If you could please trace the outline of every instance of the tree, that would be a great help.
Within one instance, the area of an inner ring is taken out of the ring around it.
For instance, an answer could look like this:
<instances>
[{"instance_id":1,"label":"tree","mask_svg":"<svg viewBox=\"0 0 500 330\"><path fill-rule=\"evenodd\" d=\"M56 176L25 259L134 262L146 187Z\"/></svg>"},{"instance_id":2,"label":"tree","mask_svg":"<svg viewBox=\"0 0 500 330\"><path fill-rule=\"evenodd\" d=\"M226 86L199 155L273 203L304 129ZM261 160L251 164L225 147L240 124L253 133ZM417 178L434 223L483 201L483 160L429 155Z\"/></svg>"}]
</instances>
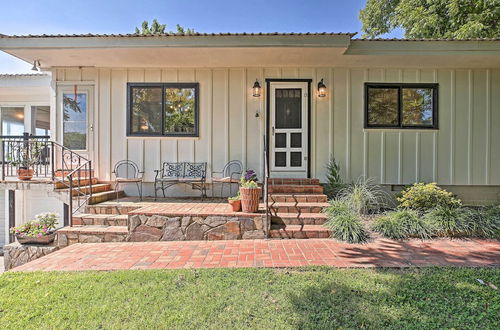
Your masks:
<instances>
[{"instance_id":1,"label":"tree","mask_svg":"<svg viewBox=\"0 0 500 330\"><path fill-rule=\"evenodd\" d=\"M150 27L148 21L143 21L142 25L140 30L137 26L135 29L135 34L161 34L165 33L166 25L167 24L161 24L156 20L158 19L153 19L153 20ZM169 31L169 33L182 35L185 34L191 34L195 33L195 30L190 28L185 29L185 28L178 24L176 26L176 31Z\"/></svg>"},{"instance_id":2,"label":"tree","mask_svg":"<svg viewBox=\"0 0 500 330\"><path fill-rule=\"evenodd\" d=\"M390 32L396 28L402 28L405 32L405 38L465 39L470 38L491 38L500 37L500 0L367 0L365 8L360 11L359 17L362 23L363 37L372 38Z\"/></svg>"}]
</instances>

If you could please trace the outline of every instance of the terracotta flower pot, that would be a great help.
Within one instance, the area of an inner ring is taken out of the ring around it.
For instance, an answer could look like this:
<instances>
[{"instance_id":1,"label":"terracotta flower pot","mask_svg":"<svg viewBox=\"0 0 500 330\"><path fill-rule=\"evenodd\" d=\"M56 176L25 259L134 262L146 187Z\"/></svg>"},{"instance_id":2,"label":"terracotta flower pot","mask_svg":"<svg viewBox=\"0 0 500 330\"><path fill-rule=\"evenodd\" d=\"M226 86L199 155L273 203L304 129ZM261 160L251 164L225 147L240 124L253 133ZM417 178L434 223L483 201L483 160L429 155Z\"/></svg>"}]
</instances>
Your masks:
<instances>
[{"instance_id":1,"label":"terracotta flower pot","mask_svg":"<svg viewBox=\"0 0 500 330\"><path fill-rule=\"evenodd\" d=\"M241 200L228 200L229 203L231 207L233 212L239 212L241 209Z\"/></svg>"},{"instance_id":2,"label":"terracotta flower pot","mask_svg":"<svg viewBox=\"0 0 500 330\"><path fill-rule=\"evenodd\" d=\"M33 169L19 168L17 171L18 179L25 181L31 180L33 176Z\"/></svg>"},{"instance_id":3,"label":"terracotta flower pot","mask_svg":"<svg viewBox=\"0 0 500 330\"><path fill-rule=\"evenodd\" d=\"M254 213L258 211L259 203L261 195L261 189L260 187L256 188L248 188L240 187L240 196L242 208L243 212L250 213Z\"/></svg>"}]
</instances>

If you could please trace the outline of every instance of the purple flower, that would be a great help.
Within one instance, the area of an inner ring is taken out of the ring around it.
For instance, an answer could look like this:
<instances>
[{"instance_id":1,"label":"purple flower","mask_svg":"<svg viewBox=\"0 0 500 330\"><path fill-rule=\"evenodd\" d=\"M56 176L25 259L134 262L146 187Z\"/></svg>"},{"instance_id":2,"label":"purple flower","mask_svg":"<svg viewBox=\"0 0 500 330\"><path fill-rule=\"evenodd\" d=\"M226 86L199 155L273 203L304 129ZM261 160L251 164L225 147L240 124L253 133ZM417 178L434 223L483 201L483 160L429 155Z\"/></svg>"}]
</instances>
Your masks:
<instances>
[{"instance_id":1,"label":"purple flower","mask_svg":"<svg viewBox=\"0 0 500 330\"><path fill-rule=\"evenodd\" d=\"M257 177L255 171L250 169L245 172L244 179L247 181L257 181Z\"/></svg>"}]
</instances>

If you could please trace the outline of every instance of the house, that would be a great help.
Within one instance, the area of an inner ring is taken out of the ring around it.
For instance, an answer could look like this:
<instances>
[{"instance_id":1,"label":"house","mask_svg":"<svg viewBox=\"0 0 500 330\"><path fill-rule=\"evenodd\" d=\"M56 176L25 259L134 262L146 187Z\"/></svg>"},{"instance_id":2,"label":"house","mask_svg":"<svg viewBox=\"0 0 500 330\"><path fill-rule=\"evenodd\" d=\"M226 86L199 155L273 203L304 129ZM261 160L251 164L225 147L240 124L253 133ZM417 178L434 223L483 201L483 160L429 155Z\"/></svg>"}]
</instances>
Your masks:
<instances>
[{"instance_id":1,"label":"house","mask_svg":"<svg viewBox=\"0 0 500 330\"><path fill-rule=\"evenodd\" d=\"M229 160L237 159L263 177L265 148L268 153L270 176L281 178L317 178L323 183L326 178L326 165L331 156L338 161L344 181L368 177L392 190L420 181L435 182L469 201L500 200L500 39L456 40L353 39L354 33L248 33L206 34L196 33L188 35L163 34L159 35L54 35L0 36L0 50L31 63L50 76L45 105L50 105L50 137L92 161L94 173L101 181L113 181L113 164L124 159L134 160L144 172L145 195L153 195L154 172L165 161L207 162L209 174L222 168ZM170 191L174 195L199 194L181 186ZM65 104L65 99L79 103L78 112ZM131 186L128 195L138 194Z\"/></svg>"}]
</instances>

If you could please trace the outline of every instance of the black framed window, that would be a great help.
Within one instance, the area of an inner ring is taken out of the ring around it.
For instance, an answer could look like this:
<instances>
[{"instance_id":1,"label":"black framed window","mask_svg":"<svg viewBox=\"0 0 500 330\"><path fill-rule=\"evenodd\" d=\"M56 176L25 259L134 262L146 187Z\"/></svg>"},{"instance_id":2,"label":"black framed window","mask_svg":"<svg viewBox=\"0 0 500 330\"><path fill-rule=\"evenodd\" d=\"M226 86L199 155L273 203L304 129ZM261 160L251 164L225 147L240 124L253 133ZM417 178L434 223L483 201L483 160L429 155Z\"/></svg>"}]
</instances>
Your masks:
<instances>
[{"instance_id":1,"label":"black framed window","mask_svg":"<svg viewBox=\"0 0 500 330\"><path fill-rule=\"evenodd\" d=\"M382 83L365 83L365 128L395 128L438 129L438 84L424 84Z\"/></svg>"},{"instance_id":2,"label":"black framed window","mask_svg":"<svg viewBox=\"0 0 500 330\"><path fill-rule=\"evenodd\" d=\"M199 83L127 83L127 103L128 107L127 136L190 136L194 137L199 135Z\"/></svg>"}]
</instances>

